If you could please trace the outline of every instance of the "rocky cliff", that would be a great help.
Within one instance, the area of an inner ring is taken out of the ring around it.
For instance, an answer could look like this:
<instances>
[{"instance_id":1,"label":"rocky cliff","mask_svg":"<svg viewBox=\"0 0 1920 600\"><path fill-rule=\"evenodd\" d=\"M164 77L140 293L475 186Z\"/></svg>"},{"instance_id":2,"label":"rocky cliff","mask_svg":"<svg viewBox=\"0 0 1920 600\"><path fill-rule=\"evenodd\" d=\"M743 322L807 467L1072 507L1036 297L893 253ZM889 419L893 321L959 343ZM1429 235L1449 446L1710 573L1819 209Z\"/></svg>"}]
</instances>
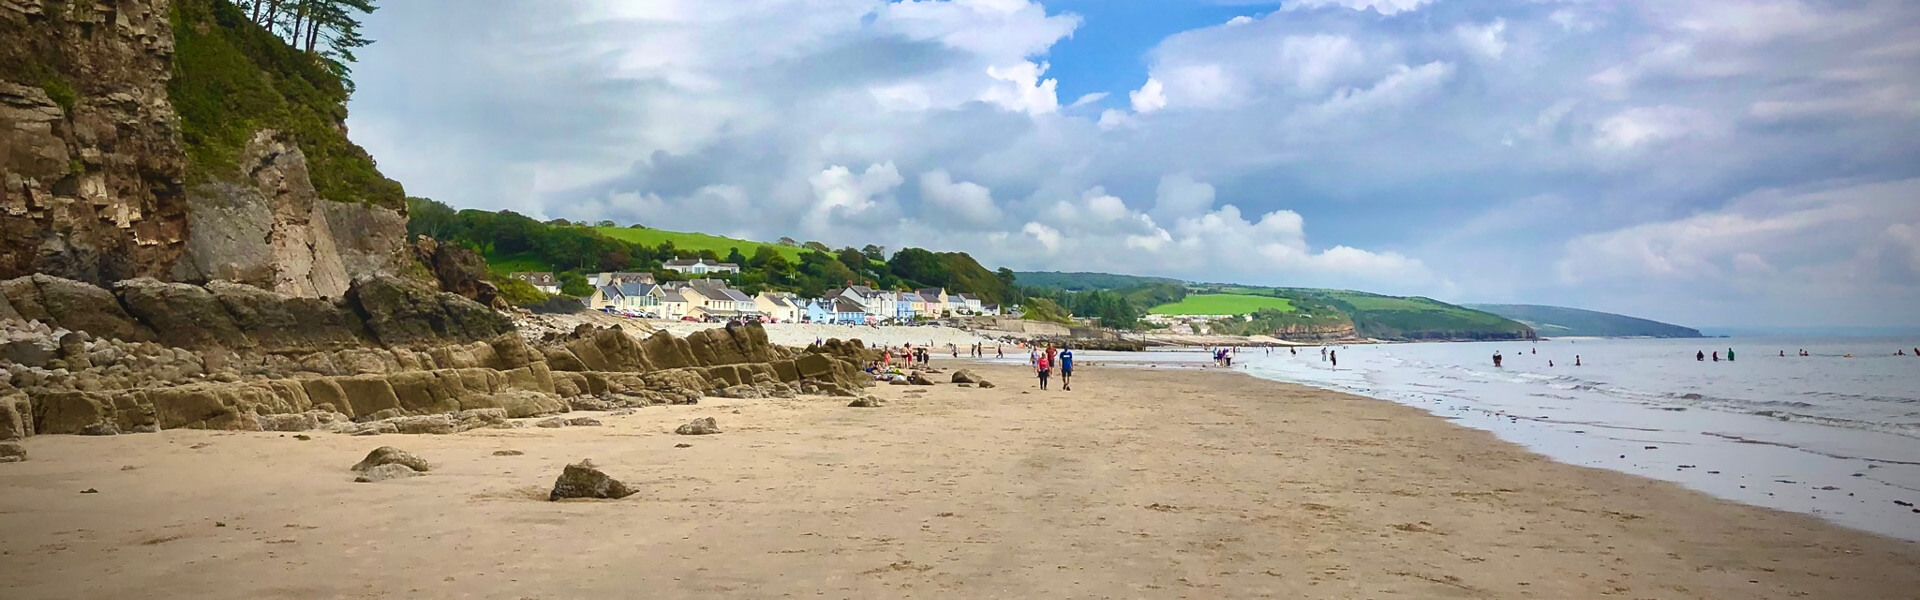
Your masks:
<instances>
[{"instance_id":1,"label":"rocky cliff","mask_svg":"<svg viewBox=\"0 0 1920 600\"><path fill-rule=\"evenodd\" d=\"M41 273L102 285L140 277L183 282L237 281L300 297L339 297L355 277L386 274L425 278L408 247L398 185L377 175L370 158L344 138L345 94L339 82L244 19L225 0L0 0L0 182L0 278ZM308 148L324 151L324 169L310 161ZM193 108L176 112L177 101ZM324 194L314 181L328 183Z\"/></svg>"}]
</instances>

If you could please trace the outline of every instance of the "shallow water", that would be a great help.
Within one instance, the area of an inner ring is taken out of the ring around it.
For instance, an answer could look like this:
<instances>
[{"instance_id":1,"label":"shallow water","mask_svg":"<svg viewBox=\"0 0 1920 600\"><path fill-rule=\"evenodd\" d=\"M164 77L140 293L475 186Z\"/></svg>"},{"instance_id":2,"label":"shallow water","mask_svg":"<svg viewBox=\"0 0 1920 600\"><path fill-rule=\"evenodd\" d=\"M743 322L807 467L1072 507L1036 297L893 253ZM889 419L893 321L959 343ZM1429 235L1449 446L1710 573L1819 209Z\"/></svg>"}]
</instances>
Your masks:
<instances>
[{"instance_id":1,"label":"shallow water","mask_svg":"<svg viewBox=\"0 0 1920 600\"><path fill-rule=\"evenodd\" d=\"M1920 357L1911 356L1916 339L1732 339L1688 340L1559 340L1532 344L1512 342L1399 344L1338 347L1339 369L1322 360L1318 348L1243 351L1236 365L1252 375L1375 397L1417 407L1495 434L1562 461L1673 481L1722 498L1821 516L1840 524L1920 541L1920 513L1895 501L1920 504ZM1739 361L1694 361L1695 351L1726 353L1731 345ZM1494 351L1504 354L1503 368L1491 366Z\"/></svg>"}]
</instances>

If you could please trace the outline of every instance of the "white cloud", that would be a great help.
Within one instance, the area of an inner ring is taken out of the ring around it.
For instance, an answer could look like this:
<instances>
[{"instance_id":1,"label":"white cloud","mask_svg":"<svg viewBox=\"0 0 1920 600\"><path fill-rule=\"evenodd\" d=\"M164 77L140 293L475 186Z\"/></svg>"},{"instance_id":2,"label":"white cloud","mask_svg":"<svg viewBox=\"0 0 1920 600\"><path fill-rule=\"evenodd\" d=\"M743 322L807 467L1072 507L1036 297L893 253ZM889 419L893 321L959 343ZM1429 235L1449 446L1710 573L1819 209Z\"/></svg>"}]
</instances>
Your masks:
<instances>
[{"instance_id":1,"label":"white cloud","mask_svg":"<svg viewBox=\"0 0 1920 600\"><path fill-rule=\"evenodd\" d=\"M994 201L988 188L971 182L955 182L945 170L937 170L923 174L920 181L922 198L934 211L953 217L963 224L974 226L991 225L999 220L1002 212Z\"/></svg>"},{"instance_id":2,"label":"white cloud","mask_svg":"<svg viewBox=\"0 0 1920 600\"><path fill-rule=\"evenodd\" d=\"M892 193L904 180L892 162L869 165L864 172L856 174L846 167L837 165L825 169L808 179L813 191L814 202L802 224L807 230L818 233L829 231L840 225L879 222L891 217L896 217L897 207L893 206Z\"/></svg>"},{"instance_id":3,"label":"white cloud","mask_svg":"<svg viewBox=\"0 0 1920 600\"><path fill-rule=\"evenodd\" d=\"M1024 225L1022 232L1030 236L1043 246L1049 253L1058 251L1062 245L1062 236L1059 231L1038 222L1029 222Z\"/></svg>"},{"instance_id":4,"label":"white cloud","mask_svg":"<svg viewBox=\"0 0 1920 600\"><path fill-rule=\"evenodd\" d=\"M1504 36L1506 25L1505 19L1496 19L1484 25L1464 24L1456 26L1455 33L1464 47L1481 56L1491 59L1500 59L1505 53L1507 46Z\"/></svg>"},{"instance_id":5,"label":"white cloud","mask_svg":"<svg viewBox=\"0 0 1920 600\"><path fill-rule=\"evenodd\" d=\"M1710 116L1701 111L1684 107L1662 105L1650 107L1637 107L1620 112L1597 123L1594 144L1600 149L1610 151L1626 151L1674 140L1690 135L1710 133L1715 127Z\"/></svg>"},{"instance_id":6,"label":"white cloud","mask_svg":"<svg viewBox=\"0 0 1920 600\"><path fill-rule=\"evenodd\" d=\"M981 94L981 100L1009 110L1038 115L1056 112L1059 107L1056 93L1057 81L1053 79L1040 79L1041 74L1047 69L1047 65L1024 61L1004 69L989 66L986 71L989 76L1005 85L990 87Z\"/></svg>"},{"instance_id":7,"label":"white cloud","mask_svg":"<svg viewBox=\"0 0 1920 600\"><path fill-rule=\"evenodd\" d=\"M1358 11L1372 10L1384 15L1390 16L1403 12L1411 12L1434 0L1299 0L1286 4L1286 9L1319 8L1333 6L1343 7Z\"/></svg>"},{"instance_id":8,"label":"white cloud","mask_svg":"<svg viewBox=\"0 0 1920 600\"><path fill-rule=\"evenodd\" d=\"M1104 92L1096 92L1086 94L1074 101L1070 106L1076 108L1094 104L1108 97L1110 93Z\"/></svg>"},{"instance_id":9,"label":"white cloud","mask_svg":"<svg viewBox=\"0 0 1920 600\"><path fill-rule=\"evenodd\" d=\"M1143 114L1150 113L1165 107L1167 103L1164 84L1157 79L1149 78L1142 88L1129 93L1132 108L1135 112Z\"/></svg>"}]
</instances>

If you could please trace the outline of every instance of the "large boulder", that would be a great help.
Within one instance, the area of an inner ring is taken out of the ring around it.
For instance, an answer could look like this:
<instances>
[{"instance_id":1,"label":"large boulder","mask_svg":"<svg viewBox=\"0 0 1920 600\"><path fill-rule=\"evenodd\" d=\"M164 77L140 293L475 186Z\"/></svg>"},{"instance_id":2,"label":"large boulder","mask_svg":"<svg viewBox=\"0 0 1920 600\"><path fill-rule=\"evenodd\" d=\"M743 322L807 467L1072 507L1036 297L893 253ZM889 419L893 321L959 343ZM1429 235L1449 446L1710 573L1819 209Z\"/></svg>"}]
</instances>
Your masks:
<instances>
[{"instance_id":1,"label":"large boulder","mask_svg":"<svg viewBox=\"0 0 1920 600\"><path fill-rule=\"evenodd\" d=\"M431 470L431 464L419 457L403 450L389 446L382 446L370 452L363 460L351 467L352 471L363 472L385 465L401 465L415 471L423 472Z\"/></svg>"},{"instance_id":2,"label":"large boulder","mask_svg":"<svg viewBox=\"0 0 1920 600\"><path fill-rule=\"evenodd\" d=\"M489 281L489 271L485 259L472 250L453 244L442 244L432 238L422 235L415 241L414 250L419 262L431 270L443 291L457 294L492 308L505 310L511 307L504 299L499 297L497 287Z\"/></svg>"},{"instance_id":3,"label":"large boulder","mask_svg":"<svg viewBox=\"0 0 1920 600\"><path fill-rule=\"evenodd\" d=\"M27 456L26 451L23 445L17 442L0 442L0 463L19 462L26 460Z\"/></svg>"},{"instance_id":4,"label":"large boulder","mask_svg":"<svg viewBox=\"0 0 1920 600\"><path fill-rule=\"evenodd\" d=\"M252 339L264 350L272 352L303 351L328 351L363 345L368 334L358 316L329 298L295 298L249 285L225 281L213 281L206 284L206 290L217 299L231 316L236 327Z\"/></svg>"},{"instance_id":5,"label":"large boulder","mask_svg":"<svg viewBox=\"0 0 1920 600\"><path fill-rule=\"evenodd\" d=\"M590 460L584 459L580 462L566 466L550 494L550 501L572 498L617 499L633 495L637 491L600 471Z\"/></svg>"},{"instance_id":6,"label":"large boulder","mask_svg":"<svg viewBox=\"0 0 1920 600\"><path fill-rule=\"evenodd\" d=\"M717 421L712 417L703 417L679 426L675 431L676 434L683 435L707 435L721 433L717 425Z\"/></svg>"},{"instance_id":7,"label":"large boulder","mask_svg":"<svg viewBox=\"0 0 1920 600\"><path fill-rule=\"evenodd\" d=\"M381 275L357 279L348 292L348 298L365 317L367 327L379 342L391 348L443 341L475 341L493 338L513 330L513 323L504 315L456 294L439 292L397 277Z\"/></svg>"},{"instance_id":8,"label":"large boulder","mask_svg":"<svg viewBox=\"0 0 1920 600\"><path fill-rule=\"evenodd\" d=\"M956 384L967 383L977 383L982 380L978 374L970 369L961 369L954 372L951 376L951 382Z\"/></svg>"},{"instance_id":9,"label":"large boulder","mask_svg":"<svg viewBox=\"0 0 1920 600\"><path fill-rule=\"evenodd\" d=\"M71 330L84 331L97 338L116 339L127 341L153 341L154 333L123 309L118 298L104 289L87 283L40 274L34 274L0 283L0 290L22 318L39 320Z\"/></svg>"},{"instance_id":10,"label":"large boulder","mask_svg":"<svg viewBox=\"0 0 1920 600\"><path fill-rule=\"evenodd\" d=\"M31 436L35 433L31 398L23 392L18 391L0 381L0 441L21 439Z\"/></svg>"},{"instance_id":11,"label":"large boulder","mask_svg":"<svg viewBox=\"0 0 1920 600\"><path fill-rule=\"evenodd\" d=\"M255 346L254 341L242 333L221 301L204 288L184 283L166 283L150 278L138 278L115 283L115 291L132 315L152 328L161 342L175 347L245 349Z\"/></svg>"}]
</instances>

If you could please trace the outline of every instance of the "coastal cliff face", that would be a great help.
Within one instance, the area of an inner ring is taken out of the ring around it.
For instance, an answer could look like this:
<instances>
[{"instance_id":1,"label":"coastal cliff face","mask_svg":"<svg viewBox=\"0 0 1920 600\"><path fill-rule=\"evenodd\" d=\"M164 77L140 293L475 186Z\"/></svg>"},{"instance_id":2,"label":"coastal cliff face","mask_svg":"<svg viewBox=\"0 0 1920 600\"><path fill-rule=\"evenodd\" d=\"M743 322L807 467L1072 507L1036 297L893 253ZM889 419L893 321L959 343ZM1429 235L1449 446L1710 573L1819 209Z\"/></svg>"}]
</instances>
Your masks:
<instances>
[{"instance_id":1,"label":"coastal cliff face","mask_svg":"<svg viewBox=\"0 0 1920 600\"><path fill-rule=\"evenodd\" d=\"M41 0L0 0L0 182L0 278L44 272L98 283L141 276L165 276L182 251L186 237L185 164L177 117L168 101L166 86L174 47L167 0L52 2Z\"/></svg>"},{"instance_id":2,"label":"coastal cliff face","mask_svg":"<svg viewBox=\"0 0 1920 600\"><path fill-rule=\"evenodd\" d=\"M393 201L398 185L370 174L391 188L374 197L325 198L315 187L316 172L301 144L314 142L275 128L274 121L217 104L194 114L203 124L184 121L169 94L176 77L249 80L273 78L264 68L226 60L230 73L212 74L176 55L176 26L196 33L196 60L211 63L240 56L217 35L249 33L232 6L216 0L149 0L0 0L0 167L0 277L45 274L102 285L139 277L196 283L227 279L301 297L339 297L356 277L395 274L424 278L406 240L404 203ZM371 167L371 160L334 130L329 144ZM219 134L187 135L189 129L217 131L244 140L230 157ZM344 108L328 99L324 119L343 130ZM219 82L185 89L224 87Z\"/></svg>"},{"instance_id":3,"label":"coastal cliff face","mask_svg":"<svg viewBox=\"0 0 1920 600\"><path fill-rule=\"evenodd\" d=\"M334 202L320 199L310 180L306 157L299 147L278 131L262 130L247 144L241 158L241 178L194 185L187 194L188 239L184 255L171 272L175 281L198 283L216 280L239 281L294 296L335 297L345 293L356 275L406 273L412 260L406 239L406 216L399 211L375 206Z\"/></svg>"},{"instance_id":4,"label":"coastal cliff face","mask_svg":"<svg viewBox=\"0 0 1920 600\"><path fill-rule=\"evenodd\" d=\"M1332 325L1312 325L1290 324L1280 326L1270 334L1274 337L1282 340L1298 342L1326 342L1361 339L1351 322Z\"/></svg>"}]
</instances>

